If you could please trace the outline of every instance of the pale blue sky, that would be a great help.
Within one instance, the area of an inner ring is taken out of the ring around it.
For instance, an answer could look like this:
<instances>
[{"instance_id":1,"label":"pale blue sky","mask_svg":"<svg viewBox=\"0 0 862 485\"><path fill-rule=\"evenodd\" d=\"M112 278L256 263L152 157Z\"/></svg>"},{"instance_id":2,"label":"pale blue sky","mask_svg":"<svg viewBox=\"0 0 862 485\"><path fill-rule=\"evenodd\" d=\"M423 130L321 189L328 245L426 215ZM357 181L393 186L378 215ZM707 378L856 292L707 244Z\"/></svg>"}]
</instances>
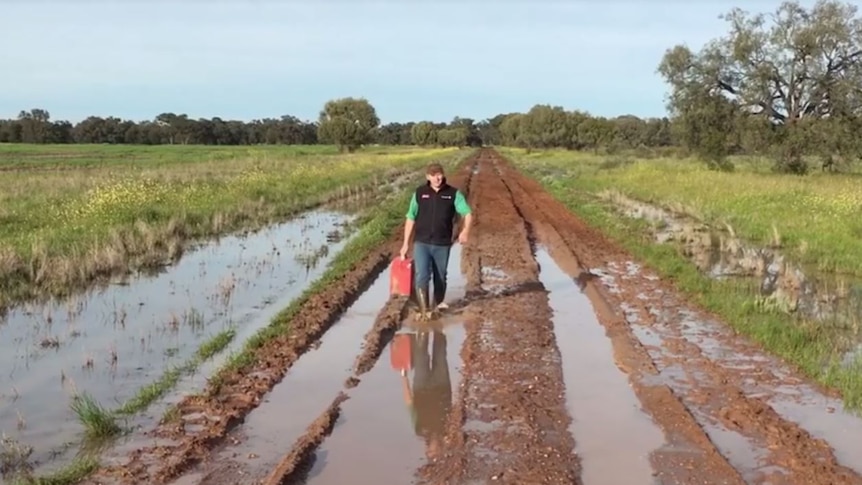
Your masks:
<instances>
[{"instance_id":1,"label":"pale blue sky","mask_svg":"<svg viewBox=\"0 0 862 485\"><path fill-rule=\"evenodd\" d=\"M418 120L448 121L457 115L481 120L503 112L523 111L540 102L607 115L663 116L666 87L655 71L665 49L679 42L696 48L727 31L718 15L739 4L752 11L772 11L779 2L762 0L660 1L583 0L518 2L510 0L416 0L216 1L0 0L0 118L15 117L21 109L44 108L56 119L80 120L91 114L143 120L168 111L209 118L250 119L290 114L314 120L327 99L345 96L368 97L384 122Z\"/></svg>"}]
</instances>

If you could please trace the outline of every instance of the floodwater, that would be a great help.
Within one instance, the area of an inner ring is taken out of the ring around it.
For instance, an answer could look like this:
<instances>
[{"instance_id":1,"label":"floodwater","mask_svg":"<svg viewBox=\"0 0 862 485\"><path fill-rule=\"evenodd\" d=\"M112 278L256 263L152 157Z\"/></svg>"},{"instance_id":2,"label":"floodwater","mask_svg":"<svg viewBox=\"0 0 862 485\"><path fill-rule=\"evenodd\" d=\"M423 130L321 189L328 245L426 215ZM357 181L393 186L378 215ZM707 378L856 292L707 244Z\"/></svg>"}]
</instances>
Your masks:
<instances>
[{"instance_id":1,"label":"floodwater","mask_svg":"<svg viewBox=\"0 0 862 485\"><path fill-rule=\"evenodd\" d=\"M797 423L814 437L823 439L829 443L840 463L862 474L862 463L858 458L862 449L859 438L862 434L862 419L845 410L841 400L826 396L804 382L794 379L790 385L776 387L765 384L769 381L761 378L750 378L741 381L741 387L748 395L765 397L769 405L780 415L786 419ZM793 373L791 369L776 358L742 349L730 347L726 343L730 332L717 322L708 320L697 320L689 313L683 312L684 336L689 342L697 344L708 358L726 368L736 369L744 372L750 371L754 377L759 372L767 372L782 380L787 380Z\"/></svg>"},{"instance_id":2,"label":"floodwater","mask_svg":"<svg viewBox=\"0 0 862 485\"><path fill-rule=\"evenodd\" d=\"M727 428L709 416L705 403L692 399L689 394L691 384L674 377L680 359L692 359L691 355L675 353L669 341L680 338L697 347L704 357L727 371L747 396L762 398L782 417L797 424L816 438L822 438L830 444L838 462L862 474L862 466L858 459L860 448L858 437L862 434L862 420L844 410L840 400L825 396L811 386L792 376L792 370L778 359L763 353L750 343L737 339L731 330L715 320L702 317L674 302L662 303L658 294L647 298L647 306L666 309L655 313L658 321L649 328L627 315L627 320L637 336L646 347L663 377L662 382L683 398L690 411L721 452L747 479L754 480L783 471L764 464L764 449L751 439ZM641 274L629 277L623 269L611 269L620 278L642 278ZM694 373L690 376L699 382L709 382Z\"/></svg>"},{"instance_id":3,"label":"floodwater","mask_svg":"<svg viewBox=\"0 0 862 485\"><path fill-rule=\"evenodd\" d=\"M206 339L233 327L240 341L268 323L273 313L285 306L325 271L326 265L350 238L329 242L352 217L329 211L314 211L251 234L223 237L189 252L176 264L155 275L136 277L124 284L114 285L45 306L12 309L0 330L0 368L7 370L0 375L0 431L35 450L31 458L41 463L81 438L82 429L69 407L73 391L88 393L109 410L120 406L143 386L159 379L170 366L183 365Z\"/></svg>"},{"instance_id":4,"label":"floodwater","mask_svg":"<svg viewBox=\"0 0 862 485\"><path fill-rule=\"evenodd\" d=\"M759 247L745 242L731 231L714 228L684 215L676 214L654 205L632 199L617 193L603 194L604 199L610 200L620 212L629 217L647 220L654 224L653 235L657 243L674 243L705 275L720 279L735 278L748 282L752 289L761 299L762 304L782 311L794 313L808 319L849 328L859 328L859 323L862 318L862 282L857 279L842 279L836 276L816 273L810 269L806 270L788 261L779 250L769 247Z\"/></svg>"},{"instance_id":5,"label":"floodwater","mask_svg":"<svg viewBox=\"0 0 862 485\"><path fill-rule=\"evenodd\" d=\"M573 420L571 429L582 465L582 478L584 483L654 484L655 480L650 462L650 454L664 445L665 441L663 432L642 409L638 399L629 385L627 377L615 364L612 345L597 317L590 301L580 290L573 279L562 271L544 248L536 250L536 259L540 266L540 280L549 293L549 303L554 314L554 325L556 340L561 355L568 408Z\"/></svg>"},{"instance_id":6,"label":"floodwater","mask_svg":"<svg viewBox=\"0 0 862 485\"><path fill-rule=\"evenodd\" d=\"M237 431L243 439L237 446L229 447L220 454L226 459L238 453L236 460L247 463L265 473L273 468L294 443L305 431L308 425L318 417L344 387L345 381L353 374L353 366L366 334L372 327L378 312L389 297L389 275L387 270L379 275L371 286L358 298L323 336L318 347L309 351L297 360L282 380L265 397L262 403L248 415L243 424Z\"/></svg>"}]
</instances>

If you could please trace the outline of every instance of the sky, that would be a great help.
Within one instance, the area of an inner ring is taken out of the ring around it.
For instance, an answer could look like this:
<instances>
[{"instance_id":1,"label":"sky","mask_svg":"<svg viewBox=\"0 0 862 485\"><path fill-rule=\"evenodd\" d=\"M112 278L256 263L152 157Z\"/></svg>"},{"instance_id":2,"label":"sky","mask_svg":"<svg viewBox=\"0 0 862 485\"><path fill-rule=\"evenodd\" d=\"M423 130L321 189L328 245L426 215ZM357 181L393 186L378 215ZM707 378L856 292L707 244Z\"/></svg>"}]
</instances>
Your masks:
<instances>
[{"instance_id":1,"label":"sky","mask_svg":"<svg viewBox=\"0 0 862 485\"><path fill-rule=\"evenodd\" d=\"M644 117L664 115L667 86L655 71L666 49L684 43L697 51L708 40L725 35L728 25L717 17L737 4L753 12L774 10L779 1L753 0L664 0L556 0L377 0L172 0L0 0L0 118L14 118L22 110L45 108L54 120L78 121L94 114L143 121L164 112L187 113L191 118L256 119L289 115L315 121L326 100L348 96L368 98L383 123L427 120L448 121L457 116L482 120L500 113L523 112L536 104L551 104L603 116L630 114Z\"/></svg>"}]
</instances>

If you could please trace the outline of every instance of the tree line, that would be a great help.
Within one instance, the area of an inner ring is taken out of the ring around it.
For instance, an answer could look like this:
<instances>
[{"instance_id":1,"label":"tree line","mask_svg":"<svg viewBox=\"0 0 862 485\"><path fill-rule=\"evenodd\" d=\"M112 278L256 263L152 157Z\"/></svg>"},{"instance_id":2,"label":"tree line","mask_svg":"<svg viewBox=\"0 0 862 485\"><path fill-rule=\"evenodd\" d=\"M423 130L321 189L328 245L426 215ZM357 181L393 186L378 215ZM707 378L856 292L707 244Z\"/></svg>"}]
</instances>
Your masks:
<instances>
[{"instance_id":1,"label":"tree line","mask_svg":"<svg viewBox=\"0 0 862 485\"><path fill-rule=\"evenodd\" d=\"M0 142L57 143L211 144L216 145L287 144L335 144L347 152L367 144L449 146L506 145L534 149L558 148L603 151L665 147L678 147L697 156L715 170L733 170L729 155L750 154L771 158L777 171L801 174L809 172L814 157L823 169L841 170L862 157L862 39L862 24L856 5L833 0L820 0L809 10L794 1L785 1L773 12L752 14L737 7L720 16L729 23L729 33L711 41L696 53L683 44L668 48L656 70L669 86L666 117L644 119L631 115L604 117L540 103L523 112L501 114L481 121L458 117L447 123L426 121L381 124L373 105L363 97L328 100L315 121L303 121L293 116L247 122L219 119L190 119L186 114L162 113L150 121L140 122L92 116L74 125L66 121L51 121L48 112L40 108L21 112L17 119L0 120Z\"/></svg>"},{"instance_id":2,"label":"tree line","mask_svg":"<svg viewBox=\"0 0 862 485\"><path fill-rule=\"evenodd\" d=\"M448 123L427 121L380 124L372 104L363 98L344 98L328 102L322 120L306 121L289 115L247 122L217 118L207 119L191 119L186 114L163 113L151 121L138 122L112 117L91 116L75 124L62 120L52 120L48 111L43 109L22 110L17 119L0 120L0 143L71 144L139 144L149 145L176 144L233 145L334 143L349 151L366 144L439 146L446 147L492 145L506 145L539 148L563 147L574 149L608 147L627 148L669 146L673 144L668 118L644 119L629 115L613 118L593 117L586 113L565 111L561 106L537 105L525 113L502 114L478 122L470 118L456 117Z\"/></svg>"}]
</instances>

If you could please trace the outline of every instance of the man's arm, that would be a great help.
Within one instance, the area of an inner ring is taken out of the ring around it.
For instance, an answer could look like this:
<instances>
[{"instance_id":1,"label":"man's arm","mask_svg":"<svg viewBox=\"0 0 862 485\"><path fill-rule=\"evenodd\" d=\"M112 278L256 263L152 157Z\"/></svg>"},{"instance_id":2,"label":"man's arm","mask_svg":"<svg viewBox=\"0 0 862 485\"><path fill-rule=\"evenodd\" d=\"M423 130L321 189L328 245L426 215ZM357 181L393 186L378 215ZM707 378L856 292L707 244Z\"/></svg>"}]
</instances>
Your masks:
<instances>
[{"instance_id":1,"label":"man's arm","mask_svg":"<svg viewBox=\"0 0 862 485\"><path fill-rule=\"evenodd\" d=\"M406 216L402 249L406 252L415 223L415 220L418 213L418 203L416 199L416 194L414 193L411 199Z\"/></svg>"},{"instance_id":2,"label":"man's arm","mask_svg":"<svg viewBox=\"0 0 862 485\"><path fill-rule=\"evenodd\" d=\"M461 237L466 238L469 234L470 229L472 222L472 210L462 192L458 190L455 197L455 208L457 213L463 218L463 222L460 239Z\"/></svg>"}]
</instances>

